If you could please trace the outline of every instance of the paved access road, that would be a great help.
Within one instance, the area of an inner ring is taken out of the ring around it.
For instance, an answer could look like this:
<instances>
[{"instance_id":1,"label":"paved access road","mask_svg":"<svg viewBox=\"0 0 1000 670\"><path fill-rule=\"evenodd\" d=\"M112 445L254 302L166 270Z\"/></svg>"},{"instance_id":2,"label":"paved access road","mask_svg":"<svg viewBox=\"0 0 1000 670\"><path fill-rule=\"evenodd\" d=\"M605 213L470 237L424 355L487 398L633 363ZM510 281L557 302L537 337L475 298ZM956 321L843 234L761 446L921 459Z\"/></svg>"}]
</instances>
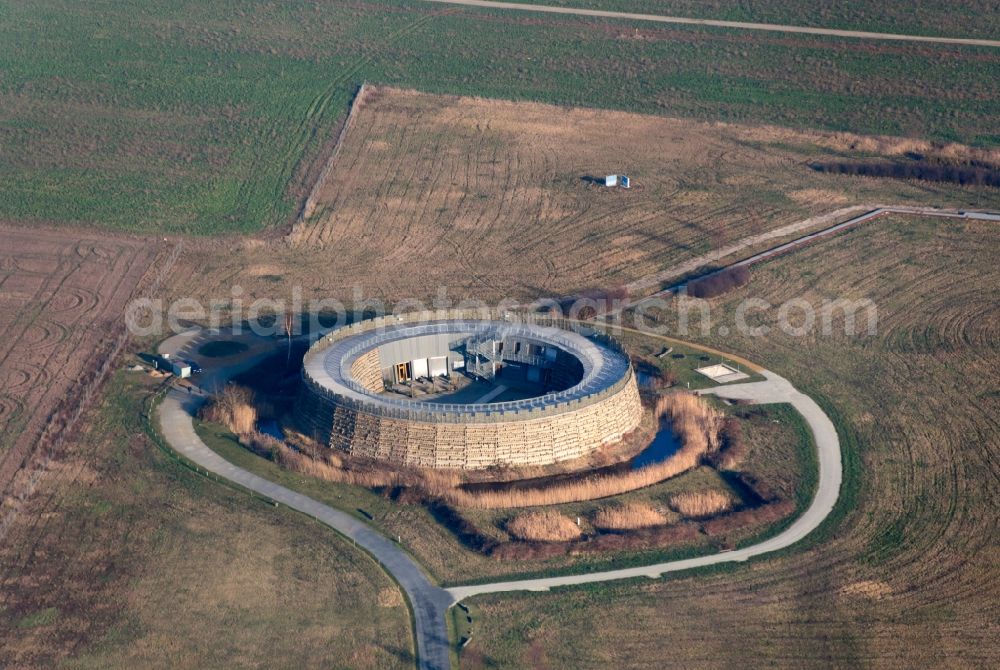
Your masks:
<instances>
[{"instance_id":1,"label":"paved access road","mask_svg":"<svg viewBox=\"0 0 1000 670\"><path fill-rule=\"evenodd\" d=\"M411 605L414 617L417 652L422 670L442 670L448 668L450 649L444 614L454 601L447 592L433 584L416 562L395 543L356 518L249 472L230 463L207 447L195 432L192 416L204 399L200 396L172 389L158 407L159 419L162 435L174 450L201 468L316 519L350 538L374 556L386 571L392 575L405 591Z\"/></svg>"},{"instance_id":2,"label":"paved access road","mask_svg":"<svg viewBox=\"0 0 1000 670\"><path fill-rule=\"evenodd\" d=\"M446 590L435 585L411 556L398 545L355 517L251 473L228 462L205 445L194 429L193 417L207 396L200 389L191 393L179 388L171 389L157 408L161 433L173 449L200 468L305 514L333 528L367 550L398 582L406 593L414 615L415 635L420 668L424 670L442 670L449 667L450 651L445 614L453 604L473 595L516 590L547 590L553 587L632 578L639 576L655 578L665 573L726 562L735 562L790 546L816 528L831 511L837 499L841 481L840 444L834 426L814 401L796 390L786 379L763 369L766 381L717 387L703 392L762 403L789 402L803 415L813 433L819 452L819 485L815 499L805 513L778 536L741 550L640 567L585 574L454 587ZM227 378L255 364L273 351L274 341L248 337L249 351L216 367L206 360L203 381L218 389ZM165 342L160 349L186 355L206 334L186 333Z\"/></svg>"},{"instance_id":3,"label":"paved access road","mask_svg":"<svg viewBox=\"0 0 1000 670\"><path fill-rule=\"evenodd\" d=\"M750 558L789 547L802 539L820 525L832 510L838 498L842 480L842 466L839 440L834 425L815 401L797 390L783 376L764 370L765 381L723 386L701 391L724 398L749 400L758 403L789 403L804 417L814 437L818 451L819 479L816 494L808 509L784 531L769 539L742 549L688 559L659 563L643 566L583 574L453 587L447 591L456 602L475 595L517 590L544 591L553 587L566 586L640 577L658 578L667 573L723 563L745 561Z\"/></svg>"},{"instance_id":4,"label":"paved access road","mask_svg":"<svg viewBox=\"0 0 1000 670\"><path fill-rule=\"evenodd\" d=\"M680 17L579 8L481 0L427 0L425 1L493 9L500 9L584 16L675 24L691 25L762 31L791 33L873 40L908 41L915 42L1000 48L1000 40L972 38L960 38L901 34L787 25Z\"/></svg>"},{"instance_id":5,"label":"paved access road","mask_svg":"<svg viewBox=\"0 0 1000 670\"><path fill-rule=\"evenodd\" d=\"M284 346L285 340L257 336L250 333L238 335L195 329L170 337L158 346L159 352L187 358L198 358L197 347L214 338L239 341L247 345L247 351L222 359L199 358L205 371L193 379L200 385L190 393L181 388L172 388L157 408L161 433L173 449L199 467L326 524L368 551L405 591L413 613L417 653L421 670L444 670L450 665L450 647L445 618L446 611L453 603L451 596L432 582L417 563L396 543L382 535L357 518L249 472L230 463L209 448L195 432L193 418L211 391L224 387L228 379L254 366Z\"/></svg>"}]
</instances>

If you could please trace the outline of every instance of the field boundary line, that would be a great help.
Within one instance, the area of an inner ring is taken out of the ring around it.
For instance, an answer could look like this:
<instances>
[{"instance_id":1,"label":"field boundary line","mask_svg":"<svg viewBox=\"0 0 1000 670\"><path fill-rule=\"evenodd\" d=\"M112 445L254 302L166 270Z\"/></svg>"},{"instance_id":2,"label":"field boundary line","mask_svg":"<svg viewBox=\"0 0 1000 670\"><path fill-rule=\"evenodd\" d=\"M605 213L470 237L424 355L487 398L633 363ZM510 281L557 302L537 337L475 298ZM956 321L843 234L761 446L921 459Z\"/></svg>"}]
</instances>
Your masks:
<instances>
[{"instance_id":1,"label":"field boundary line","mask_svg":"<svg viewBox=\"0 0 1000 670\"><path fill-rule=\"evenodd\" d=\"M1000 48L1000 40L892 33L802 26L683 17L592 9L482 0L425 0L423 1L490 9L510 10L642 21L746 30L789 33L857 39L918 42L925 43Z\"/></svg>"},{"instance_id":2,"label":"field boundary line","mask_svg":"<svg viewBox=\"0 0 1000 670\"><path fill-rule=\"evenodd\" d=\"M295 224L300 224L311 216L315 211L320 190L324 187L328 178L332 171L341 147L348 132L353 123L357 111L361 105L366 92L367 82L363 82L359 87L351 103L349 112L340 130L325 164L302 206Z\"/></svg>"},{"instance_id":3,"label":"field boundary line","mask_svg":"<svg viewBox=\"0 0 1000 670\"><path fill-rule=\"evenodd\" d=\"M734 268L751 266L797 250L812 243L841 233L865 223L889 214L898 214L908 216L927 216L989 222L1000 222L1000 212L981 210L966 210L896 205L857 205L839 209L827 214L814 216L759 235L751 236L715 252L708 253L650 277L630 283L626 287L630 292L639 287L648 287L672 278L680 280L648 295L630 300L624 304L599 316L605 319L649 301L678 292L690 283L718 275ZM837 220L844 215L852 213L856 215L833 224L699 275L691 277L698 269L766 240L784 236L798 230Z\"/></svg>"}]
</instances>

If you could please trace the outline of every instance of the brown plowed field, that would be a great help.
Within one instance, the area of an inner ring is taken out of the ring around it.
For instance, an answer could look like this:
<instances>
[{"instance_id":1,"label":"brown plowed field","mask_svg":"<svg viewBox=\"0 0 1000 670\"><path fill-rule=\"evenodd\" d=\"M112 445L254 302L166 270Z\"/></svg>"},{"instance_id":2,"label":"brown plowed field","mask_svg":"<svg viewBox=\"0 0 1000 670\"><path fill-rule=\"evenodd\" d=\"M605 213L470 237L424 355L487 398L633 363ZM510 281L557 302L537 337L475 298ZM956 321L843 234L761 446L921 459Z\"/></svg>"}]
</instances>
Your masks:
<instances>
[{"instance_id":1,"label":"brown plowed field","mask_svg":"<svg viewBox=\"0 0 1000 670\"><path fill-rule=\"evenodd\" d=\"M767 337L712 335L710 345L741 352L783 375L821 402L837 425L845 457L845 486L831 523L794 550L711 575L680 575L660 581L604 586L543 594L490 596L480 600L481 616L461 667L524 667L535 664L536 653L551 667L596 668L695 667L986 668L1000 665L997 605L1000 600L997 519L1000 484L1000 273L996 261L1000 229L995 223L925 219L893 215L756 267L751 283L713 302L717 322L729 323L741 300L758 297L774 305L801 298L815 305L836 297L869 298L878 306L878 333L873 336L845 336L841 320L832 335L791 336L777 329L776 308L765 312L752 324L772 327Z\"/></svg>"},{"instance_id":2,"label":"brown plowed field","mask_svg":"<svg viewBox=\"0 0 1000 670\"><path fill-rule=\"evenodd\" d=\"M987 189L818 174L806 165L817 157L891 155L929 150L927 142L710 123L618 112L440 95L368 86L358 103L326 181L318 188L316 212L283 240L206 244L187 259L193 269L179 288L180 295L227 295L235 283L253 295L274 297L299 284L305 297L350 296L350 287L361 286L366 296L427 298L446 285L451 297L523 299L616 287L654 274L734 241L851 204L877 202L972 206L1000 206L1000 193ZM622 172L633 177L633 189L606 188L587 179ZM949 152L983 158L981 151L952 146Z\"/></svg>"},{"instance_id":3,"label":"brown plowed field","mask_svg":"<svg viewBox=\"0 0 1000 670\"><path fill-rule=\"evenodd\" d=\"M547 105L431 95L375 87L364 95L328 181L319 192L320 213L291 236L296 246L349 250L351 259L338 261L344 270L361 277L376 264L385 274L425 278L461 272L490 288L512 287L573 290L626 283L708 249L862 198L840 184L816 178L802 163L806 156L769 146L782 142L821 142L829 137L769 129L727 126L615 112L560 108ZM633 189L607 188L585 180L611 173L627 173L635 179Z\"/></svg>"},{"instance_id":4,"label":"brown plowed field","mask_svg":"<svg viewBox=\"0 0 1000 670\"><path fill-rule=\"evenodd\" d=\"M38 443L46 425L52 423L58 412L68 413L74 391L78 393L103 362L102 355L124 328L123 309L158 252L156 245L125 239L57 231L0 227L0 490L7 493L14 476Z\"/></svg>"}]
</instances>

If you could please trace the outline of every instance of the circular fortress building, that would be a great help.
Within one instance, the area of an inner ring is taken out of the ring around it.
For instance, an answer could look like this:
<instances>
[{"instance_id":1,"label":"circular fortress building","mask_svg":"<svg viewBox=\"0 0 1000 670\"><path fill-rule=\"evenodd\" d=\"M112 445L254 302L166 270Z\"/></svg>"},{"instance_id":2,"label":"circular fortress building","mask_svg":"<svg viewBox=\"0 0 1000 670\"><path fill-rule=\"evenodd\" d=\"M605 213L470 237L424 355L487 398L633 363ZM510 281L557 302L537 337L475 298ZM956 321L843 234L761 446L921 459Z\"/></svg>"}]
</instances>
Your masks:
<instances>
[{"instance_id":1,"label":"circular fortress building","mask_svg":"<svg viewBox=\"0 0 1000 670\"><path fill-rule=\"evenodd\" d=\"M639 424L642 412L636 381L628 357L617 342L596 332L566 330L546 323L476 318L457 312L437 312L371 319L338 329L319 339L306 354L303 369L304 390L296 404L296 418L305 432L323 444L365 457L420 467L476 469L500 465L539 465L580 457L607 443L618 441Z\"/></svg>"}]
</instances>

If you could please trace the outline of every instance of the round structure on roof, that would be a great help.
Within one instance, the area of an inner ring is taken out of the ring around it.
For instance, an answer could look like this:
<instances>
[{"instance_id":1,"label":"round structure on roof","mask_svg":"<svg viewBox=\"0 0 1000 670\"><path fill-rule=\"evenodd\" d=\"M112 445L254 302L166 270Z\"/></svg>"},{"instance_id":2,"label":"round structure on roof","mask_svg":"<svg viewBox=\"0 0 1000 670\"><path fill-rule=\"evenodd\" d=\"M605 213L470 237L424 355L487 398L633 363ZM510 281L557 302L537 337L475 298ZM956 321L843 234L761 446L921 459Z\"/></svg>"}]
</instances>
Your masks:
<instances>
[{"instance_id":1,"label":"round structure on roof","mask_svg":"<svg viewBox=\"0 0 1000 670\"><path fill-rule=\"evenodd\" d=\"M295 409L301 427L323 444L361 456L421 467L474 469L502 465L539 465L580 457L605 444L616 441L638 426L642 412L635 378L627 355L614 340L591 330L565 328L566 323L534 318L531 322L453 311L375 318L334 330L316 342L306 354L303 367L304 390Z\"/></svg>"}]
</instances>

